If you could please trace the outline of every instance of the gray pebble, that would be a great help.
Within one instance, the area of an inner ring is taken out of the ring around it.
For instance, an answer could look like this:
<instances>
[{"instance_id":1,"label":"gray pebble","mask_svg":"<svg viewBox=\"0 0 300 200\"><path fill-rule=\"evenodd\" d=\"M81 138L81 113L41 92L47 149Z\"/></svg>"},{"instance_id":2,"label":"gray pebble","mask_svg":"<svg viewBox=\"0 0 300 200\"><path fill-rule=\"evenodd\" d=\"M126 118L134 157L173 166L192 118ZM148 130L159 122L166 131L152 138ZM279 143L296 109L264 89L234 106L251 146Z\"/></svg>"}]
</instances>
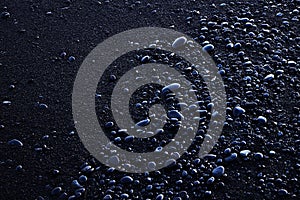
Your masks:
<instances>
[{"instance_id":1,"label":"gray pebble","mask_svg":"<svg viewBox=\"0 0 300 200\"><path fill-rule=\"evenodd\" d=\"M172 47L176 49L177 48L179 48L185 45L187 41L187 38L183 36L181 37L180 37L176 39L175 40L172 44Z\"/></svg>"}]
</instances>

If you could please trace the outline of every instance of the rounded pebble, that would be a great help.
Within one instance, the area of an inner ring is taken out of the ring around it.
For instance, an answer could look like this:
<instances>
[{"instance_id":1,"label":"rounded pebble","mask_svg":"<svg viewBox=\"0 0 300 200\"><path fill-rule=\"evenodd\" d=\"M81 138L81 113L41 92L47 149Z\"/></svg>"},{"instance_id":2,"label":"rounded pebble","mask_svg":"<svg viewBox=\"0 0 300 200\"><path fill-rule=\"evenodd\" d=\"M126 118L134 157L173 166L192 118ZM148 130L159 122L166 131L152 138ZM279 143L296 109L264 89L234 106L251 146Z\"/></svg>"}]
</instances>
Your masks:
<instances>
[{"instance_id":1,"label":"rounded pebble","mask_svg":"<svg viewBox=\"0 0 300 200\"><path fill-rule=\"evenodd\" d=\"M8 144L14 146L22 147L23 145L23 144L20 140L14 139L13 139L9 141Z\"/></svg>"},{"instance_id":2,"label":"rounded pebble","mask_svg":"<svg viewBox=\"0 0 300 200\"><path fill-rule=\"evenodd\" d=\"M215 177L221 177L225 172L225 168L223 166L219 166L215 168L214 168L212 172L212 175Z\"/></svg>"},{"instance_id":3,"label":"rounded pebble","mask_svg":"<svg viewBox=\"0 0 300 200\"><path fill-rule=\"evenodd\" d=\"M214 50L214 46L212 44L209 44L205 45L202 49L205 51L209 52Z\"/></svg>"},{"instance_id":4,"label":"rounded pebble","mask_svg":"<svg viewBox=\"0 0 300 200\"><path fill-rule=\"evenodd\" d=\"M132 183L133 182L133 178L130 176L125 176L121 178L121 182L124 183Z\"/></svg>"},{"instance_id":5,"label":"rounded pebble","mask_svg":"<svg viewBox=\"0 0 300 200\"><path fill-rule=\"evenodd\" d=\"M179 48L185 45L187 41L187 38L183 36L181 37L180 37L176 39L175 40L172 44L172 47L176 49L177 48Z\"/></svg>"}]
</instances>

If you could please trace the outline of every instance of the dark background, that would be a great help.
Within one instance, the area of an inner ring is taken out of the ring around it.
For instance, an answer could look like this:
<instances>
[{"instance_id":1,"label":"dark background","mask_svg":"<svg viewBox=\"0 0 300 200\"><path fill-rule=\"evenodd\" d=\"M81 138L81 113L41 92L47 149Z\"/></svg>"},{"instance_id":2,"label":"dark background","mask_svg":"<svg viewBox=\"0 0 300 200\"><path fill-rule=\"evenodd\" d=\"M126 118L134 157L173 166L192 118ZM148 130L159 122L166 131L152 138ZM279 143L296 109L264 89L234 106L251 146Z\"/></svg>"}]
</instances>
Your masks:
<instances>
[{"instance_id":1,"label":"dark background","mask_svg":"<svg viewBox=\"0 0 300 200\"><path fill-rule=\"evenodd\" d=\"M0 13L8 11L11 17L6 17L2 13L0 20L0 112L0 199L34 199L40 196L46 199L58 199L49 193L55 187L60 185L69 196L74 193L70 183L81 174L80 166L86 161L95 168L101 166L97 172L87 174L89 180L85 185L86 191L80 199L102 199L107 193L107 182L102 186L99 180L114 179L118 182L124 173L107 173L106 168L92 158L82 145L76 132L72 118L71 101L72 88L77 72L83 60L96 45L112 35L137 27L153 26L171 28L189 35L202 44L206 39L216 47L211 53L217 65L222 64L225 70L224 81L228 95L228 105L231 109L247 100L246 87L243 78L247 75L245 69L249 68L257 72L251 87L254 92L252 100L257 102L257 107L246 109L246 114L237 119L228 110L228 126L224 130L223 137L211 153L216 155L216 159L203 161L203 166L197 166L198 173L186 179L180 188L176 190L176 181L181 178L181 169L188 169L190 161L182 162L183 168L171 168L162 170L161 174L167 174L169 178L154 174L154 181L168 180L163 190L153 190L153 197L143 190L148 185L144 175L133 175L142 182L137 186L127 185L114 188L114 199L120 199L119 195L134 188L134 195L144 199L148 198L152 199L161 193L171 199L182 191L187 191L191 199L207 198L220 199L295 199L299 198L299 140L299 21L291 19L295 16L299 18L299 1L233 1L172 1L168 0L160 1L102 1L26 0L22 1L0 0ZM226 167L226 175L211 185L206 184L217 159L227 157L223 152L227 147L231 147L234 153L247 148L254 152L262 152L266 157L262 159L256 159L252 156L246 161L239 156L234 162L220 164ZM268 117L268 123L262 127L257 125L255 119L259 114ZM229 24L229 31L219 27L210 27L208 21L214 21L219 25L226 20ZM244 21L239 21L236 17L253 19L256 27L248 28ZM6 142L15 138L23 142L23 147L10 146ZM274 82L263 82L263 78L270 73L276 74ZM242 44L241 49L228 48L229 39L234 44L238 42ZM257 35L263 33L263 37L254 39L245 35L251 31ZM201 185L196 187L189 184L200 179ZM275 73L279 69L284 69L282 78ZM288 193L281 197L280 189L285 189ZM273 157L268 154L272 149L277 153ZM75 62L68 61L69 56L75 56ZM250 66L243 65L248 60L253 61ZM1 104L6 100L11 101L11 105ZM242 57L237 54L242 50L246 54ZM288 64L289 59L295 61L296 65ZM283 13L283 17L275 17L278 12ZM17 165L22 165L23 170L16 170ZM61 52L66 52L67 56L61 57ZM42 139L46 135L50 135L48 140ZM174 188L173 194L168 192L170 188ZM213 191L211 196L204 191ZM47 104L48 108L44 108L41 103ZM283 136L278 135L279 130L283 132ZM59 169L59 175L52 172ZM74 136L69 134L75 130ZM264 94L269 92L269 98ZM209 27L207 31L202 27Z\"/></svg>"}]
</instances>

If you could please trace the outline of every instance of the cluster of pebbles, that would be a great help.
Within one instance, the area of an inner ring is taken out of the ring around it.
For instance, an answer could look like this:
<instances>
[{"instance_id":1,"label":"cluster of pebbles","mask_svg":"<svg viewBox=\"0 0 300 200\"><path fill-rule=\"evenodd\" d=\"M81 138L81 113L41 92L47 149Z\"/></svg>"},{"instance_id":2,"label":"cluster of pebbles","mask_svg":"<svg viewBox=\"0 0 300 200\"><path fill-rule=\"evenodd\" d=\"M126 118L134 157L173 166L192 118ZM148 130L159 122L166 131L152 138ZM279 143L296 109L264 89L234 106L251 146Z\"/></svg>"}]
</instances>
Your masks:
<instances>
[{"instance_id":1,"label":"cluster of pebbles","mask_svg":"<svg viewBox=\"0 0 300 200\"><path fill-rule=\"evenodd\" d=\"M168 167L153 172L138 174L124 173L103 165L93 158L87 156L81 164L75 163L72 176L62 174L71 170L64 167L63 160L60 168L53 168L46 177L41 177L43 190L35 198L39 200L52 199L152 199L160 200L167 199L179 200L184 199L299 199L300 193L300 93L300 22L300 0L280 1L267 1L243 2L237 1L217 1L207 6L212 12L206 15L201 13L201 2L191 1L194 10L179 8L176 2L176 8L164 11L185 18L183 27L188 27L188 32L213 58L223 79L227 95L226 116L223 133L212 151L204 158L197 158L198 146L194 145L179 160L176 154ZM0 139L0 145L5 147L9 151L22 151L29 147L36 154L46 157L55 150L48 147L59 142L55 140L57 133L53 131L42 136L38 143L28 142L30 136L13 135L6 140ZM167 63L175 57L167 53L161 56L156 52L144 51L139 53L133 60L138 63L157 62ZM14 166L15 172L11 172L16 180L33 170L26 162L14 163L14 157L4 160L0 158L0 167ZM207 119L202 122L196 137L201 142L205 135L209 120L211 106L206 92L201 107ZM151 9L153 15L161 12L157 4L125 1L124 5L133 10ZM76 64L75 57L64 52L57 55L57 61L72 65ZM2 98L0 109L7 112L16 102L8 97ZM0 13L0 23L5 23L14 17L7 6ZM44 98L40 96L34 107L44 113L53 108L46 103L42 103ZM185 72L196 79L200 76L191 65L183 62L179 65L186 65ZM0 134L9 132L0 117ZM74 139L77 131L70 131L66 137ZM115 124L110 121L104 121L106 128L110 128ZM137 122L145 126L152 121L148 120ZM97 2L98 6L103 4L110 5L111 1ZM112 157L111 162L118 162L119 157ZM116 81L116 76L112 74L109 81ZM156 163L149 162L148 167L155 167ZM180 112L175 112L176 117L181 119ZM65 9L73 4L67 1ZM15 86L11 83L10 90L15 90ZM187 41L179 37L179 43ZM56 158L60 161L59 154L55 152ZM47 13L46 17L51 17L53 13ZM120 66L124 63L115 63ZM35 187L33 184L26 187ZM2 64L0 59L0 69Z\"/></svg>"}]
</instances>

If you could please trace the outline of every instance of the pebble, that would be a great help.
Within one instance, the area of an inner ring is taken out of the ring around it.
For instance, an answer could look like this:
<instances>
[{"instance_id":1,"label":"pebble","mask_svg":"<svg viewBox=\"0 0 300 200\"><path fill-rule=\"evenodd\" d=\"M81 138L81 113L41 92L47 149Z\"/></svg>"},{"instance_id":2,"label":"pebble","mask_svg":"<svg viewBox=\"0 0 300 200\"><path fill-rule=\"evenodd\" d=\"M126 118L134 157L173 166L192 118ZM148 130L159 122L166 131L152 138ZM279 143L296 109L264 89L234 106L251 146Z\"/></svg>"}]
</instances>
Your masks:
<instances>
[{"instance_id":1,"label":"pebble","mask_svg":"<svg viewBox=\"0 0 300 200\"><path fill-rule=\"evenodd\" d=\"M73 180L72 182L72 186L75 188L81 188L82 187L77 180Z\"/></svg>"},{"instance_id":2,"label":"pebble","mask_svg":"<svg viewBox=\"0 0 300 200\"><path fill-rule=\"evenodd\" d=\"M215 180L215 178L214 177L210 177L207 181L207 184L212 184Z\"/></svg>"},{"instance_id":3,"label":"pebble","mask_svg":"<svg viewBox=\"0 0 300 200\"><path fill-rule=\"evenodd\" d=\"M6 105L11 105L12 102L10 101L3 101L2 103Z\"/></svg>"},{"instance_id":4,"label":"pebble","mask_svg":"<svg viewBox=\"0 0 300 200\"><path fill-rule=\"evenodd\" d=\"M276 154L276 152L272 150L268 153L272 156Z\"/></svg>"},{"instance_id":5,"label":"pebble","mask_svg":"<svg viewBox=\"0 0 300 200\"><path fill-rule=\"evenodd\" d=\"M117 165L119 164L119 157L115 155L116 156L111 156L109 159L109 163L116 166Z\"/></svg>"},{"instance_id":6,"label":"pebble","mask_svg":"<svg viewBox=\"0 0 300 200\"><path fill-rule=\"evenodd\" d=\"M109 200L113 199L111 195L108 194L104 196L103 200Z\"/></svg>"},{"instance_id":7,"label":"pebble","mask_svg":"<svg viewBox=\"0 0 300 200\"><path fill-rule=\"evenodd\" d=\"M202 49L207 52L213 51L214 50L214 46L212 44L209 44L205 45Z\"/></svg>"},{"instance_id":8,"label":"pebble","mask_svg":"<svg viewBox=\"0 0 300 200\"><path fill-rule=\"evenodd\" d=\"M155 169L156 165L156 163L154 162L149 162L148 164L148 168L151 169Z\"/></svg>"},{"instance_id":9,"label":"pebble","mask_svg":"<svg viewBox=\"0 0 300 200\"><path fill-rule=\"evenodd\" d=\"M18 165L15 170L17 171L21 171L23 169L22 165Z\"/></svg>"},{"instance_id":10,"label":"pebble","mask_svg":"<svg viewBox=\"0 0 300 200\"><path fill-rule=\"evenodd\" d=\"M85 188L82 187L75 190L75 195L78 197L82 195L85 191Z\"/></svg>"},{"instance_id":11,"label":"pebble","mask_svg":"<svg viewBox=\"0 0 300 200\"><path fill-rule=\"evenodd\" d=\"M10 13L6 11L5 11L1 13L1 17L2 19L6 19L10 17Z\"/></svg>"},{"instance_id":12,"label":"pebble","mask_svg":"<svg viewBox=\"0 0 300 200\"><path fill-rule=\"evenodd\" d=\"M175 118L179 120L184 119L184 117L179 111L175 110L170 110L170 112L169 110L167 114L168 118Z\"/></svg>"},{"instance_id":13,"label":"pebble","mask_svg":"<svg viewBox=\"0 0 300 200\"><path fill-rule=\"evenodd\" d=\"M159 194L155 199L156 200L163 200L164 199L164 195L163 194Z\"/></svg>"},{"instance_id":14,"label":"pebble","mask_svg":"<svg viewBox=\"0 0 300 200\"><path fill-rule=\"evenodd\" d=\"M224 150L224 154L230 154L231 152L231 148L227 148Z\"/></svg>"},{"instance_id":15,"label":"pebble","mask_svg":"<svg viewBox=\"0 0 300 200\"><path fill-rule=\"evenodd\" d=\"M261 116L260 115L257 119L258 122L262 124L266 123L267 121L266 117Z\"/></svg>"},{"instance_id":16,"label":"pebble","mask_svg":"<svg viewBox=\"0 0 300 200\"><path fill-rule=\"evenodd\" d=\"M181 85L178 83L173 83L171 84L166 86L162 88L162 92L165 93L169 91L173 91L179 89Z\"/></svg>"},{"instance_id":17,"label":"pebble","mask_svg":"<svg viewBox=\"0 0 300 200\"><path fill-rule=\"evenodd\" d=\"M70 200L74 200L78 198L74 195L71 196L67 199Z\"/></svg>"},{"instance_id":18,"label":"pebble","mask_svg":"<svg viewBox=\"0 0 300 200\"><path fill-rule=\"evenodd\" d=\"M146 56L142 57L141 61L142 63L146 63L149 62L150 58L150 56Z\"/></svg>"},{"instance_id":19,"label":"pebble","mask_svg":"<svg viewBox=\"0 0 300 200\"><path fill-rule=\"evenodd\" d=\"M278 193L280 196L284 196L288 194L288 191L285 189L280 189L279 188Z\"/></svg>"},{"instance_id":20,"label":"pebble","mask_svg":"<svg viewBox=\"0 0 300 200\"><path fill-rule=\"evenodd\" d=\"M48 109L48 106L46 104L42 103L38 105L40 106L39 107L42 109Z\"/></svg>"},{"instance_id":21,"label":"pebble","mask_svg":"<svg viewBox=\"0 0 300 200\"><path fill-rule=\"evenodd\" d=\"M258 159L262 159L264 157L262 153L258 152L254 154L254 158Z\"/></svg>"},{"instance_id":22,"label":"pebble","mask_svg":"<svg viewBox=\"0 0 300 200\"><path fill-rule=\"evenodd\" d=\"M237 157L237 153L232 153L232 154L224 159L226 161L224 162L229 162L234 161Z\"/></svg>"},{"instance_id":23,"label":"pebble","mask_svg":"<svg viewBox=\"0 0 300 200\"><path fill-rule=\"evenodd\" d=\"M143 120L142 120L135 124L137 125L134 126L138 127L142 127L146 126L150 124L150 119L148 118Z\"/></svg>"},{"instance_id":24,"label":"pebble","mask_svg":"<svg viewBox=\"0 0 300 200\"><path fill-rule=\"evenodd\" d=\"M22 147L23 145L23 144L20 140L14 139L13 139L9 141L8 144L14 146Z\"/></svg>"},{"instance_id":25,"label":"pebble","mask_svg":"<svg viewBox=\"0 0 300 200\"><path fill-rule=\"evenodd\" d=\"M121 182L124 183L132 183L133 182L133 178L130 176L125 176L121 178Z\"/></svg>"},{"instance_id":26,"label":"pebble","mask_svg":"<svg viewBox=\"0 0 300 200\"><path fill-rule=\"evenodd\" d=\"M241 152L240 150L240 154L242 157L246 157L252 152L249 150L242 150Z\"/></svg>"},{"instance_id":27,"label":"pebble","mask_svg":"<svg viewBox=\"0 0 300 200\"><path fill-rule=\"evenodd\" d=\"M114 126L114 123L112 122L107 122L105 125L106 128L110 128Z\"/></svg>"},{"instance_id":28,"label":"pebble","mask_svg":"<svg viewBox=\"0 0 300 200\"><path fill-rule=\"evenodd\" d=\"M271 74L267 75L264 79L264 81L270 81L274 79L274 74Z\"/></svg>"},{"instance_id":29,"label":"pebble","mask_svg":"<svg viewBox=\"0 0 300 200\"><path fill-rule=\"evenodd\" d=\"M56 187L51 191L51 195L54 195L52 196L57 195L62 191L62 188L60 187Z\"/></svg>"},{"instance_id":30,"label":"pebble","mask_svg":"<svg viewBox=\"0 0 300 200\"><path fill-rule=\"evenodd\" d=\"M181 37L180 37L176 39L175 40L172 44L172 47L176 49L182 47L186 44L187 40L187 38L183 36Z\"/></svg>"},{"instance_id":31,"label":"pebble","mask_svg":"<svg viewBox=\"0 0 300 200\"><path fill-rule=\"evenodd\" d=\"M125 142L132 142L134 140L134 136L130 135L126 137L125 138Z\"/></svg>"},{"instance_id":32,"label":"pebble","mask_svg":"<svg viewBox=\"0 0 300 200\"><path fill-rule=\"evenodd\" d=\"M165 166L174 166L176 164L176 160L174 159L169 159L165 161Z\"/></svg>"},{"instance_id":33,"label":"pebble","mask_svg":"<svg viewBox=\"0 0 300 200\"><path fill-rule=\"evenodd\" d=\"M233 115L237 117L240 116L240 115L245 113L245 109L244 109L241 107L240 106L236 106L233 110Z\"/></svg>"},{"instance_id":34,"label":"pebble","mask_svg":"<svg viewBox=\"0 0 300 200\"><path fill-rule=\"evenodd\" d=\"M225 168L223 166L219 166L215 168L214 168L212 172L212 175L215 177L221 177L225 172Z\"/></svg>"},{"instance_id":35,"label":"pebble","mask_svg":"<svg viewBox=\"0 0 300 200\"><path fill-rule=\"evenodd\" d=\"M75 57L74 56L70 56L68 59L69 62L74 62L75 61Z\"/></svg>"},{"instance_id":36,"label":"pebble","mask_svg":"<svg viewBox=\"0 0 300 200\"><path fill-rule=\"evenodd\" d=\"M129 197L129 195L125 193L124 193L120 195L121 199L128 199Z\"/></svg>"}]
</instances>

